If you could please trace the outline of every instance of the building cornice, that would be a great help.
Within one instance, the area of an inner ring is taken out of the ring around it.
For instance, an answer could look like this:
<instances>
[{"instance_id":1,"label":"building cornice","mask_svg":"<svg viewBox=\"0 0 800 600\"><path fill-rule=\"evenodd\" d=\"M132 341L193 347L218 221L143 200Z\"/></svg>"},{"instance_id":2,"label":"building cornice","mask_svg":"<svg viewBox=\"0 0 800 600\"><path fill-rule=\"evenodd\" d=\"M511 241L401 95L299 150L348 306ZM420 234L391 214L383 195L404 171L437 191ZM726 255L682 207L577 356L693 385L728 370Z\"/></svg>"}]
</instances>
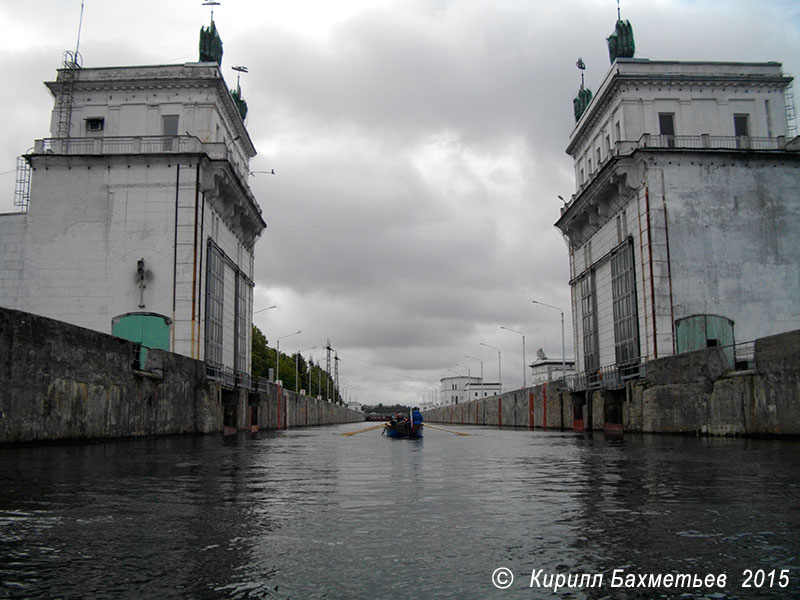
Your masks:
<instances>
[{"instance_id":1,"label":"building cornice","mask_svg":"<svg viewBox=\"0 0 800 600\"><path fill-rule=\"evenodd\" d=\"M202 185L207 199L215 205L218 212L233 232L241 232L240 242L251 251L256 241L267 225L262 216L260 208L248 186L241 179L226 160L207 160L207 167L203 171Z\"/></svg>"},{"instance_id":2,"label":"building cornice","mask_svg":"<svg viewBox=\"0 0 800 600\"><path fill-rule=\"evenodd\" d=\"M145 92L171 90L210 89L216 90L222 109L228 120L232 125L247 154L251 159L257 152L220 70L216 63L186 63L175 65L165 65L114 67L99 67L75 69L64 68L58 70L57 81L44 82L56 100L67 82L71 80L74 92L123 92L138 91ZM70 77L66 76L69 71Z\"/></svg>"},{"instance_id":3,"label":"building cornice","mask_svg":"<svg viewBox=\"0 0 800 600\"><path fill-rule=\"evenodd\" d=\"M605 162L598 172L592 176L589 182L562 210L562 214L555 224L568 239L571 247L576 248L582 245L587 235L600 228L613 213L611 198L626 198L635 192L642 183L644 165L635 155L618 157Z\"/></svg>"},{"instance_id":4,"label":"building cornice","mask_svg":"<svg viewBox=\"0 0 800 600\"><path fill-rule=\"evenodd\" d=\"M780 63L774 62L751 63L735 62L664 61L618 58L608 71L598 91L573 129L566 151L567 155L574 156L577 147L582 144L589 133L594 131L597 122L601 120L614 99L622 90L623 86L638 85L673 87L677 84L695 87L718 87L731 86L757 88L771 87L786 88L791 82L793 78L782 74Z\"/></svg>"},{"instance_id":5,"label":"building cornice","mask_svg":"<svg viewBox=\"0 0 800 600\"><path fill-rule=\"evenodd\" d=\"M644 139L651 140L661 136L643 136L643 140L633 143L627 154L619 154L606 161L599 169L591 174L588 180L562 209L561 215L554 225L567 237L571 248L580 247L591 234L598 229L621 208L632 195L643 185L645 173L648 166L683 161L694 161L698 164L717 161L729 162L748 160L776 161L800 163L800 142L797 150L780 138L762 140L772 142L771 146L765 148L705 147L663 147L642 145ZM736 143L737 137L717 138ZM705 136L683 136L700 140ZM680 143L682 136L675 136Z\"/></svg>"}]
</instances>

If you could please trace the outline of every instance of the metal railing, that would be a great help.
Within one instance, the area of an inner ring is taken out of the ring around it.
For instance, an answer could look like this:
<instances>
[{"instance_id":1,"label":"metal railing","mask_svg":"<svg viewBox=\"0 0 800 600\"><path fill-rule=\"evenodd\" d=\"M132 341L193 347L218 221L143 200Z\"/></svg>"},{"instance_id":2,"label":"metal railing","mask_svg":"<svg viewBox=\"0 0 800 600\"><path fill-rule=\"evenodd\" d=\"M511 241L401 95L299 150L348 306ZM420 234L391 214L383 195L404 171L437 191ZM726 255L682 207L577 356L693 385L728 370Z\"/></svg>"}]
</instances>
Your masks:
<instances>
[{"instance_id":1,"label":"metal railing","mask_svg":"<svg viewBox=\"0 0 800 600\"><path fill-rule=\"evenodd\" d=\"M195 153L204 152L212 158L227 159L228 151L224 143L205 143L193 136L174 136L156 135L154 136L129 136L50 138L35 140L33 154L101 155L130 154L174 153Z\"/></svg>"},{"instance_id":2,"label":"metal railing","mask_svg":"<svg viewBox=\"0 0 800 600\"><path fill-rule=\"evenodd\" d=\"M611 365L603 367L592 373L583 372L570 375L558 379L558 387L559 391L579 392L587 390L604 389L610 390L624 388L626 381L645 378L647 371L647 360L642 360L623 365ZM723 354L727 359L729 372L755 369L755 342L749 341L721 347Z\"/></svg>"},{"instance_id":3,"label":"metal railing","mask_svg":"<svg viewBox=\"0 0 800 600\"><path fill-rule=\"evenodd\" d=\"M249 174L246 163L242 163L236 153L222 142L204 142L195 136L183 135L154 135L148 136L61 137L36 139L32 154L85 155L99 156L104 155L141 155L156 154L203 153L213 160L228 160L245 180Z\"/></svg>"},{"instance_id":4,"label":"metal railing","mask_svg":"<svg viewBox=\"0 0 800 600\"><path fill-rule=\"evenodd\" d=\"M226 367L220 364L209 361L205 363L207 380L208 379L215 381L221 384L225 389L235 389L237 386L237 382L239 379L236 372L229 367Z\"/></svg>"},{"instance_id":5,"label":"metal railing","mask_svg":"<svg viewBox=\"0 0 800 600\"><path fill-rule=\"evenodd\" d=\"M622 365L611 365L602 367L591 373L583 372L565 376L558 379L558 390L576 392L597 389L618 389L623 387L627 381L646 377L646 362L636 361Z\"/></svg>"},{"instance_id":6,"label":"metal railing","mask_svg":"<svg viewBox=\"0 0 800 600\"><path fill-rule=\"evenodd\" d=\"M732 348L734 360L733 361L735 371L739 371L753 369L755 368L755 342L752 341L748 342L742 342L725 348Z\"/></svg>"},{"instance_id":7,"label":"metal railing","mask_svg":"<svg viewBox=\"0 0 800 600\"><path fill-rule=\"evenodd\" d=\"M270 381L266 378L262 377L254 378L250 374L238 371L233 369L211 361L206 361L205 366L207 379L220 383L223 388L232 390L235 389L246 390L250 392L267 392Z\"/></svg>"},{"instance_id":8,"label":"metal railing","mask_svg":"<svg viewBox=\"0 0 800 600\"><path fill-rule=\"evenodd\" d=\"M264 393L268 391L268 384L271 382L267 378L259 377L256 382L254 391L260 392L264 392Z\"/></svg>"},{"instance_id":9,"label":"metal railing","mask_svg":"<svg viewBox=\"0 0 800 600\"><path fill-rule=\"evenodd\" d=\"M694 135L661 135L644 133L637 141L623 142L618 142L616 148L616 155L627 154L637 149L644 148L675 149L766 150L777 151L786 149L786 139L784 135L772 138L766 137L742 136L713 136L708 134Z\"/></svg>"}]
</instances>

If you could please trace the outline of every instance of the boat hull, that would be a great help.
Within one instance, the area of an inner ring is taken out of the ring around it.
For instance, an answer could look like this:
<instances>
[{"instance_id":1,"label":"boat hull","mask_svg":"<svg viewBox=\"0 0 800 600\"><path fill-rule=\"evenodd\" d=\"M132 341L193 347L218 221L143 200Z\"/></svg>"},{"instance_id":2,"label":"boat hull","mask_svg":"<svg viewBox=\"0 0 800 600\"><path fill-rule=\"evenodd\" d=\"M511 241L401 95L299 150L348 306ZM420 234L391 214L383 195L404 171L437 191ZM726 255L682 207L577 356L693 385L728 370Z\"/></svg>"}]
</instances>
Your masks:
<instances>
[{"instance_id":1,"label":"boat hull","mask_svg":"<svg viewBox=\"0 0 800 600\"><path fill-rule=\"evenodd\" d=\"M424 425L420 424L416 425L411 431L410 424L406 422L398 423L390 423L385 426L384 434L389 437L397 439L400 438L404 438L415 439L422 438Z\"/></svg>"}]
</instances>

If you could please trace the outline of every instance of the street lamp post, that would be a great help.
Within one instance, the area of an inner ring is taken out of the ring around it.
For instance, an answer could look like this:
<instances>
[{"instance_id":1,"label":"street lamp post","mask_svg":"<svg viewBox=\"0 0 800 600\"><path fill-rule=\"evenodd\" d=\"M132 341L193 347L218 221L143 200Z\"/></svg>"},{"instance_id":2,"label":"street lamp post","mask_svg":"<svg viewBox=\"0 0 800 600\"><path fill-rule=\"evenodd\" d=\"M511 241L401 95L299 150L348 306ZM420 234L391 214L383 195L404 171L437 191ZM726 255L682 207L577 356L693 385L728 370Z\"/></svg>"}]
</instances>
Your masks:
<instances>
[{"instance_id":1,"label":"street lamp post","mask_svg":"<svg viewBox=\"0 0 800 600\"><path fill-rule=\"evenodd\" d=\"M547 304L536 300L532 300L532 303L537 304L557 310L561 313L561 320L562 342L562 377L566 377L565 360L565 347L564 324L564 311L558 307Z\"/></svg>"},{"instance_id":2,"label":"street lamp post","mask_svg":"<svg viewBox=\"0 0 800 600\"><path fill-rule=\"evenodd\" d=\"M262 309L260 309L252 313L254 315L264 311L277 308L277 305L273 305Z\"/></svg>"},{"instance_id":3,"label":"street lamp post","mask_svg":"<svg viewBox=\"0 0 800 600\"><path fill-rule=\"evenodd\" d=\"M310 350L315 349L318 347L316 346L312 346L314 347L307 348L303 350L296 353L296 364L295 379L296 387L295 392L298 392L298 378L299 360L299 356L301 352Z\"/></svg>"},{"instance_id":4,"label":"street lamp post","mask_svg":"<svg viewBox=\"0 0 800 600\"><path fill-rule=\"evenodd\" d=\"M506 330L520 334L522 337L522 345L523 367L523 389L527 388L526 381L526 372L527 368L526 361L525 338L525 335L521 332L505 326L500 326L500 328Z\"/></svg>"},{"instance_id":5,"label":"street lamp post","mask_svg":"<svg viewBox=\"0 0 800 600\"><path fill-rule=\"evenodd\" d=\"M465 354L465 358L470 358L470 359L479 361L481 366L481 372L480 370L481 376L480 374L481 383L483 383L484 376L483 371L483 363L482 359L466 355Z\"/></svg>"},{"instance_id":6,"label":"street lamp post","mask_svg":"<svg viewBox=\"0 0 800 600\"><path fill-rule=\"evenodd\" d=\"M467 389L467 385L471 384L471 371L469 367L465 367L457 363L453 363L460 368L465 368L467 371L467 379L463 386L464 396L463 394L464 401L469 401L469 394Z\"/></svg>"},{"instance_id":7,"label":"street lamp post","mask_svg":"<svg viewBox=\"0 0 800 600\"><path fill-rule=\"evenodd\" d=\"M279 348L280 340L302 333L300 329L298 331L282 336L277 339L276 346L276 369L275 378L276 384L280 380L279 373L279 361L280 353Z\"/></svg>"},{"instance_id":8,"label":"street lamp post","mask_svg":"<svg viewBox=\"0 0 800 600\"><path fill-rule=\"evenodd\" d=\"M498 352L498 376L500 387L499 393L502 393L502 385L501 362L501 352L499 348L490 345L482 342L479 344L493 349Z\"/></svg>"}]
</instances>

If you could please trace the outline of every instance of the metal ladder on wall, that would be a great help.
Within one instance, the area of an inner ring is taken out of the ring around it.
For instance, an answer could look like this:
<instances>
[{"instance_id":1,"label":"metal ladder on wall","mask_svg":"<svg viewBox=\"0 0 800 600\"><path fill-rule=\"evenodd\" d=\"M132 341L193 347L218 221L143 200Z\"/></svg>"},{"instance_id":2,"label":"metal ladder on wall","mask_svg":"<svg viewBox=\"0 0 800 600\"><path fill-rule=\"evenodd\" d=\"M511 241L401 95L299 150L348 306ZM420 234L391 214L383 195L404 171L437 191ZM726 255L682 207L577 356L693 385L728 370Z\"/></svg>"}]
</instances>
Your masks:
<instances>
[{"instance_id":1,"label":"metal ladder on wall","mask_svg":"<svg viewBox=\"0 0 800 600\"><path fill-rule=\"evenodd\" d=\"M787 138L792 139L797 136L797 131L795 107L793 95L793 84L789 83L785 90L786 113L787 123Z\"/></svg>"},{"instance_id":2,"label":"metal ladder on wall","mask_svg":"<svg viewBox=\"0 0 800 600\"><path fill-rule=\"evenodd\" d=\"M31 170L30 165L24 156L17 157L14 205L19 208L20 212L27 212L30 196ZM28 153L31 153L33 149L29 149Z\"/></svg>"},{"instance_id":3,"label":"metal ladder on wall","mask_svg":"<svg viewBox=\"0 0 800 600\"><path fill-rule=\"evenodd\" d=\"M74 90L77 71L81 68L80 61L80 54L69 51L65 51L64 55L63 68L61 75L62 81L61 92L58 99L58 119L57 138L69 138L71 131L71 124Z\"/></svg>"}]
</instances>

